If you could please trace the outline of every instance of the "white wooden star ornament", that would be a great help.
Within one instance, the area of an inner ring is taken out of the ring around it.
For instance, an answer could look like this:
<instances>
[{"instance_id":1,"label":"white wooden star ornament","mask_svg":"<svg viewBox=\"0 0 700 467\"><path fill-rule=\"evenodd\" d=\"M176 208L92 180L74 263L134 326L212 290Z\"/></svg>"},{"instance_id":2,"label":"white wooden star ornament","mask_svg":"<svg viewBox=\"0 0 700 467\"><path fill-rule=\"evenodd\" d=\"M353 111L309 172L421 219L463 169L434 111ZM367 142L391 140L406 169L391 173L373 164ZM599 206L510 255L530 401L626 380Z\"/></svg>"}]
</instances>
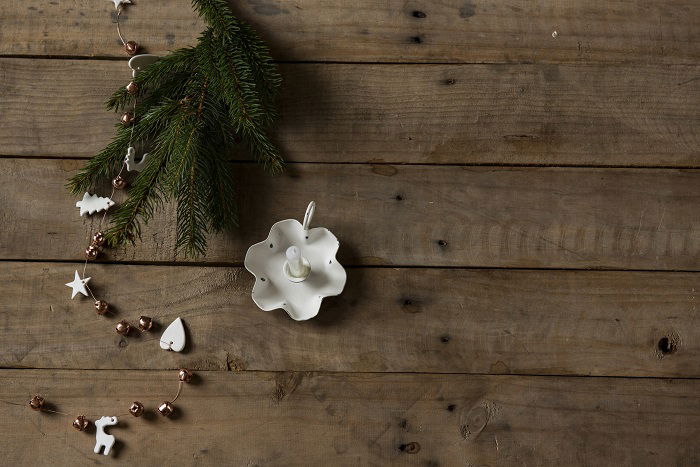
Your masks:
<instances>
[{"instance_id":1,"label":"white wooden star ornament","mask_svg":"<svg viewBox=\"0 0 700 467\"><path fill-rule=\"evenodd\" d=\"M73 281L65 284L67 286L72 288L72 293L71 300L79 293L85 296L88 296L88 292L86 288L86 284L90 281L91 277L81 279L77 270L76 269Z\"/></svg>"},{"instance_id":2,"label":"white wooden star ornament","mask_svg":"<svg viewBox=\"0 0 700 467\"><path fill-rule=\"evenodd\" d=\"M80 207L80 216L86 213L91 214L99 211L106 210L115 204L110 198L106 197L100 197L96 195L92 195L87 192L86 191L81 201L76 202L76 207Z\"/></svg>"},{"instance_id":3,"label":"white wooden star ornament","mask_svg":"<svg viewBox=\"0 0 700 467\"><path fill-rule=\"evenodd\" d=\"M122 5L120 4L131 4L131 0L108 0L114 3L115 9L120 9L118 8Z\"/></svg>"}]
</instances>

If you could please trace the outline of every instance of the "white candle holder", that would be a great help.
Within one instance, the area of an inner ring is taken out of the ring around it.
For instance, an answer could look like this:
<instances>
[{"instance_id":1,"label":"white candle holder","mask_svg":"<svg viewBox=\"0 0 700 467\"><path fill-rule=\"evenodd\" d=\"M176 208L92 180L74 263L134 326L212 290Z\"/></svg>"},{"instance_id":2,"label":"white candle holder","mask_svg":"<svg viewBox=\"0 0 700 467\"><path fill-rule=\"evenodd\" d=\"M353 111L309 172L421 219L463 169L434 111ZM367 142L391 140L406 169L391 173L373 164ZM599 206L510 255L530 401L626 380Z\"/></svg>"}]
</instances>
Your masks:
<instances>
[{"instance_id":1,"label":"white candle holder","mask_svg":"<svg viewBox=\"0 0 700 467\"><path fill-rule=\"evenodd\" d=\"M318 314L323 298L340 294L346 282L346 271L335 258L339 245L337 238L326 228L320 227L308 229L315 210L315 204L312 200L307 208L303 224L294 219L281 220L273 225L266 240L251 246L246 253L244 265L256 278L252 293L252 297L257 306L266 311L283 308L293 320L306 320L312 318Z\"/></svg>"}]
</instances>

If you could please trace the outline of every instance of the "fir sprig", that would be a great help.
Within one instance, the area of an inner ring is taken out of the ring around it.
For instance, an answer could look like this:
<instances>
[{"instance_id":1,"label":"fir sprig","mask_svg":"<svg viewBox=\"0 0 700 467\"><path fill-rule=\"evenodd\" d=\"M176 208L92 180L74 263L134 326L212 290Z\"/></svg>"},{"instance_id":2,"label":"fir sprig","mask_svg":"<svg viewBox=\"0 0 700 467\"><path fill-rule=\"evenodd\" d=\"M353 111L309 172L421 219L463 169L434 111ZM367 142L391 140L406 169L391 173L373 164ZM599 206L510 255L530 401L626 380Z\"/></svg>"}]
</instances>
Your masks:
<instances>
[{"instance_id":1,"label":"fir sprig","mask_svg":"<svg viewBox=\"0 0 700 467\"><path fill-rule=\"evenodd\" d=\"M190 256L205 254L208 234L237 226L233 165L226 161L239 140L245 142L253 156L271 173L282 171L283 159L267 133L276 115L274 102L282 80L266 46L251 27L234 16L225 0L192 0L193 7L208 25L195 46L176 50L140 72L134 79L139 91L135 96L120 87L105 104L110 109L120 111L136 106L137 121L130 127L118 126L115 138L69 181L68 187L75 195L90 190L102 180L115 174L123 162L129 142L136 147L146 148L149 155L144 168L131 183L127 200L114 211L106 237L111 246L133 243L141 234L141 224L149 221L158 207L166 200L175 200L177 204L176 249Z\"/></svg>"}]
</instances>

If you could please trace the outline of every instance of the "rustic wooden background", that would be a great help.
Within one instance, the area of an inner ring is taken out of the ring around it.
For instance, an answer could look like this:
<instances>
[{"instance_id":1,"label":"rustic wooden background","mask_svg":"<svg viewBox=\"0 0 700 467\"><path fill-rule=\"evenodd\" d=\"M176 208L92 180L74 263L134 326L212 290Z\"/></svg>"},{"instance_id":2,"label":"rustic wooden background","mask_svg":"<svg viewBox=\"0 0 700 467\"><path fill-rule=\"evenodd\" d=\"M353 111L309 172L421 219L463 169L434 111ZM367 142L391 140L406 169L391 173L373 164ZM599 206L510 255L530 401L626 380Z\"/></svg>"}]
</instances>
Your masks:
<instances>
[{"instance_id":1,"label":"rustic wooden background","mask_svg":"<svg viewBox=\"0 0 700 467\"><path fill-rule=\"evenodd\" d=\"M112 2L92 0L4 0L0 4L0 368L0 454L7 465L115 463L151 465L700 465L700 170L700 3L696 0L400 0L244 0L231 3L270 43L286 80L277 139L290 163L286 175L271 179L243 157L238 164L242 228L213 240L209 256L195 263L173 255L172 214L166 211L153 222L140 246L112 252L92 270L95 285L118 307L117 319L156 314L166 321L181 315L189 326L190 350L180 355L161 352L154 341L120 337L111 331L114 319L96 317L88 300L69 300L67 287L94 221L79 218L64 185L67 178L110 139L117 116L103 110L104 99L130 75L116 37ZM341 241L340 261L348 266L348 285L343 295L326 301L318 318L296 324L281 311L261 313L250 300L251 276L241 268L246 246L263 239L274 220L301 216L310 199L318 203L316 223L331 228ZM134 398L152 405L172 395L178 366L195 369L201 378L185 390L176 419L127 419L111 431L119 441L115 457L93 456L94 435L74 432L68 419L9 404L42 392L61 412L121 414ZM193 43L202 26L185 0L139 0L123 14L125 34L156 54Z\"/></svg>"}]
</instances>

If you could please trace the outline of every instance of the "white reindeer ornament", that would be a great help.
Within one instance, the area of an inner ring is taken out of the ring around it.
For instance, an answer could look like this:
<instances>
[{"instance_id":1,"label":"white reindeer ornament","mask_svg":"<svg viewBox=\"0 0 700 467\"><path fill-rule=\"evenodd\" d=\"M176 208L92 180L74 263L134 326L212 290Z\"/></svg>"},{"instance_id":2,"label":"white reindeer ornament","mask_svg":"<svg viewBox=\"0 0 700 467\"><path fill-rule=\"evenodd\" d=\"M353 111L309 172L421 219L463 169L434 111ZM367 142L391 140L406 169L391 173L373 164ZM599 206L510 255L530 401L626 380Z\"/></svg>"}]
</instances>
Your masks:
<instances>
[{"instance_id":1,"label":"white reindeer ornament","mask_svg":"<svg viewBox=\"0 0 700 467\"><path fill-rule=\"evenodd\" d=\"M104 433L104 428L107 426L115 426L118 422L117 417L113 417L104 416L95 421L96 433L96 443L94 449L94 454L99 454L101 449L104 448L103 455L107 456L115 442L115 436Z\"/></svg>"}]
</instances>

